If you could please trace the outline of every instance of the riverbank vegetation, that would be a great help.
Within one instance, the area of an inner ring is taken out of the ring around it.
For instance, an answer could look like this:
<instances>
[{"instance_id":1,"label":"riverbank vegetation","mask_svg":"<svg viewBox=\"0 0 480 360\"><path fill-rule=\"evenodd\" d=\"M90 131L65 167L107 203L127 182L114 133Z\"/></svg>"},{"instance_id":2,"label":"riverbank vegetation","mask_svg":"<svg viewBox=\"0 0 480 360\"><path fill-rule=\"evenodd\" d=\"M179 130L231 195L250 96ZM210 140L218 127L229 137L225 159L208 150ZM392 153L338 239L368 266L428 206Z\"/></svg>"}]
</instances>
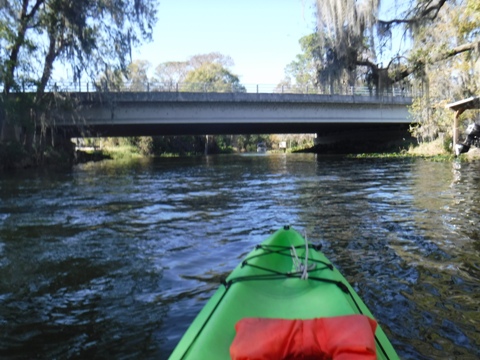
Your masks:
<instances>
[{"instance_id":1,"label":"riverbank vegetation","mask_svg":"<svg viewBox=\"0 0 480 360\"><path fill-rule=\"evenodd\" d=\"M222 154L252 152L257 152L258 144L263 144L268 152L293 152L305 150L312 148L314 144L314 134L296 134L254 135L247 134L245 135L220 135L198 136L167 136L145 137L115 138L88 138L76 139L76 146L83 153L78 161L99 160L103 158L118 159L129 157L153 156L160 157L193 156L208 154Z\"/></svg>"}]
</instances>

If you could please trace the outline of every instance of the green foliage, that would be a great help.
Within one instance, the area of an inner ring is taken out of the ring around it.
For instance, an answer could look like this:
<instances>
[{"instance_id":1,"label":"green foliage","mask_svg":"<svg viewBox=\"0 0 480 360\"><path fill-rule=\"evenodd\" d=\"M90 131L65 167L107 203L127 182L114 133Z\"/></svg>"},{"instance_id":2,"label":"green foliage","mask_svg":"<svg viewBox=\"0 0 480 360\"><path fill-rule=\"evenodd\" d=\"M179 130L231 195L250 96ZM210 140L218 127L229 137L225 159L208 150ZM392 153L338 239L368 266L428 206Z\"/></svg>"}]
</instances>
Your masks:
<instances>
[{"instance_id":1,"label":"green foliage","mask_svg":"<svg viewBox=\"0 0 480 360\"><path fill-rule=\"evenodd\" d=\"M371 71L379 69L374 65L376 61L375 36L375 29L378 19L380 0L365 0L360 2L355 0L335 0L327 1L317 0L318 39L320 48L325 50L325 56L319 70L322 83L328 83L331 90L341 82L351 86L355 86L357 67L362 60L369 59ZM376 73L376 80L378 80L378 73Z\"/></svg>"},{"instance_id":2,"label":"green foliage","mask_svg":"<svg viewBox=\"0 0 480 360\"><path fill-rule=\"evenodd\" d=\"M233 60L228 56L215 52L205 54L200 54L192 56L185 62L168 62L160 64L156 67L154 77L150 81L153 85L153 89L176 91L211 92L246 92L245 88L240 82L239 77L231 72L229 68L233 65Z\"/></svg>"},{"instance_id":3,"label":"green foliage","mask_svg":"<svg viewBox=\"0 0 480 360\"><path fill-rule=\"evenodd\" d=\"M421 78L417 80L422 90L422 97L415 99L411 110L412 118L419 125L413 133L419 140L430 141L435 139L441 134L448 138L452 138L454 112L446 108L446 104L478 94L480 90L480 68L476 70L475 63L479 54L469 51L456 54L454 49L475 37L479 42L480 16L476 13L470 13L474 2L469 1L456 4L446 3L435 20L436 26L418 28L415 33L415 40L410 60L422 64ZM474 121L478 113L470 110L461 115L459 129L461 134L468 124ZM441 54L454 54L447 57Z\"/></svg>"},{"instance_id":4,"label":"green foliage","mask_svg":"<svg viewBox=\"0 0 480 360\"><path fill-rule=\"evenodd\" d=\"M30 93L31 94L25 94L20 97L7 97L4 103L6 113L9 115L8 120L9 122L22 127L28 127L29 129L33 129L33 124L31 120L31 110L34 103L34 95Z\"/></svg>"},{"instance_id":5,"label":"green foliage","mask_svg":"<svg viewBox=\"0 0 480 360\"><path fill-rule=\"evenodd\" d=\"M31 151L36 150L38 159L48 159L48 152L53 157L59 156L57 160L62 160L63 156L57 148L53 152L48 149L45 137L54 117L54 106L57 107L60 99L64 103L69 99L53 98L45 93L47 84L50 79L55 63L71 68L75 81L86 75L95 78L99 72L106 69L115 75L120 70L125 70L133 47L143 41L150 40L156 17L157 0L147 0L126 1L120 0L102 1L80 0L25 0L23 1L4 1L0 7L0 82L3 94L7 95L12 92L27 91L34 93L33 98L25 98L13 101L9 100L1 109L0 120L0 139L20 141ZM34 128L41 128L41 140L35 133ZM20 128L22 139L18 138Z\"/></svg>"},{"instance_id":6,"label":"green foliage","mask_svg":"<svg viewBox=\"0 0 480 360\"><path fill-rule=\"evenodd\" d=\"M235 140L236 136L230 135L215 135L213 138L213 142L217 145L215 147L217 151L217 152L225 154L226 153L232 153L234 152Z\"/></svg>"},{"instance_id":7,"label":"green foliage","mask_svg":"<svg viewBox=\"0 0 480 360\"><path fill-rule=\"evenodd\" d=\"M108 1L72 0L26 1L21 4L14 2L0 8L0 42L7 50L0 54L0 59L7 70L3 73L7 91L21 78L31 78L40 86L44 86L50 77L54 62L59 61L65 65L70 66L75 77L79 78L83 72L95 75L106 68L117 69L125 69L131 52L131 48L142 41L151 39L153 25L156 21L157 0L145 0L130 2L119 0Z\"/></svg>"},{"instance_id":8,"label":"green foliage","mask_svg":"<svg viewBox=\"0 0 480 360\"><path fill-rule=\"evenodd\" d=\"M21 144L17 142L8 142L6 143L0 143L0 170L6 170L18 167L28 156L25 150Z\"/></svg>"},{"instance_id":9,"label":"green foliage","mask_svg":"<svg viewBox=\"0 0 480 360\"><path fill-rule=\"evenodd\" d=\"M152 80L154 89L172 91L176 91L179 83L184 83L185 77L189 70L189 64L187 61L181 62L169 61L171 62L162 63L158 65L155 69L154 77Z\"/></svg>"},{"instance_id":10,"label":"green foliage","mask_svg":"<svg viewBox=\"0 0 480 360\"><path fill-rule=\"evenodd\" d=\"M135 91L149 91L149 79L147 74L150 64L148 61L138 60L132 63L128 66L127 73L127 82L124 90Z\"/></svg>"},{"instance_id":11,"label":"green foliage","mask_svg":"<svg viewBox=\"0 0 480 360\"><path fill-rule=\"evenodd\" d=\"M137 146L140 151L141 154L145 156L151 155L153 154L154 146L154 141L152 137L144 136L143 137L139 137L137 142Z\"/></svg>"},{"instance_id":12,"label":"green foliage","mask_svg":"<svg viewBox=\"0 0 480 360\"><path fill-rule=\"evenodd\" d=\"M186 86L182 88L185 91L194 91L217 92L245 92L245 88L240 83L239 78L221 65L216 63L206 63L186 74L185 81Z\"/></svg>"},{"instance_id":13,"label":"green foliage","mask_svg":"<svg viewBox=\"0 0 480 360\"><path fill-rule=\"evenodd\" d=\"M233 65L233 61L230 57L217 53L194 55L184 62L168 62L160 64L155 68L153 77L148 76L150 67L150 63L146 61L140 60L135 61L129 64L124 74L118 71L108 70L102 73L96 80L96 85L98 89L107 91L111 90L134 91L181 91L204 92L246 92L245 88L240 82L239 78L228 69Z\"/></svg>"},{"instance_id":14,"label":"green foliage","mask_svg":"<svg viewBox=\"0 0 480 360\"><path fill-rule=\"evenodd\" d=\"M302 47L303 52L287 69L287 74L299 83L303 83L304 66L311 57L312 49L317 49L315 54L318 84L322 84L324 92L329 87L331 93L340 84L355 85L363 77L369 87L375 87L378 95L386 90L390 91L393 85L399 83L402 88L413 88L420 95L411 108L412 120L418 125L413 132L421 141L430 141L443 134L450 137L453 113L445 108L445 104L474 95L478 95L480 88L480 7L478 0L448 1L413 0L389 4L398 8L379 14L380 0L357 1L353 0L317 0L317 38L314 46ZM462 117L461 127L474 120L475 115L470 112ZM400 39L395 34L403 34L402 44L392 44ZM392 45L399 50L392 54ZM310 39L305 36L304 41L308 44Z\"/></svg>"},{"instance_id":15,"label":"green foliage","mask_svg":"<svg viewBox=\"0 0 480 360\"><path fill-rule=\"evenodd\" d=\"M235 136L232 140L232 145L238 149L238 151L255 152L257 151L257 143L266 143L267 148L271 148L272 143L270 135L258 134L244 134Z\"/></svg>"},{"instance_id":16,"label":"green foliage","mask_svg":"<svg viewBox=\"0 0 480 360\"><path fill-rule=\"evenodd\" d=\"M302 37L299 41L303 53L296 56L296 59L286 66L285 71L286 79L279 86L288 86L292 89L301 92L305 92L309 88L313 93L317 86L317 65L320 60L322 55L318 40L318 35L315 33Z\"/></svg>"},{"instance_id":17,"label":"green foliage","mask_svg":"<svg viewBox=\"0 0 480 360\"><path fill-rule=\"evenodd\" d=\"M205 151L207 136L157 136L153 137L98 138L82 138L82 145L94 149L84 150L81 158L85 161L98 161L106 158L118 160L149 156L170 157L203 155ZM307 149L313 146L313 134L268 135L264 134L246 134L242 135L208 135L208 154L227 154L237 152L257 152L258 143L264 143L269 151L293 152ZM278 149L281 141L287 142L287 149Z\"/></svg>"},{"instance_id":18,"label":"green foliage","mask_svg":"<svg viewBox=\"0 0 480 360\"><path fill-rule=\"evenodd\" d=\"M102 143L101 147L118 148L123 148L125 153L135 153L139 154L143 156L149 156L153 155L154 151L154 137L143 136L141 137L131 137L109 138L104 139L101 141L94 141L93 146L96 147L98 142Z\"/></svg>"},{"instance_id":19,"label":"green foliage","mask_svg":"<svg viewBox=\"0 0 480 360\"><path fill-rule=\"evenodd\" d=\"M119 70L114 70L108 69L99 75L95 80L94 84L98 91L106 91L104 92L113 91L120 91L124 90L126 81L125 76L123 72Z\"/></svg>"},{"instance_id":20,"label":"green foliage","mask_svg":"<svg viewBox=\"0 0 480 360\"><path fill-rule=\"evenodd\" d=\"M201 136L158 136L153 138L153 151L156 156L167 154L178 154L182 156L190 154L203 154L205 150L205 137Z\"/></svg>"}]
</instances>

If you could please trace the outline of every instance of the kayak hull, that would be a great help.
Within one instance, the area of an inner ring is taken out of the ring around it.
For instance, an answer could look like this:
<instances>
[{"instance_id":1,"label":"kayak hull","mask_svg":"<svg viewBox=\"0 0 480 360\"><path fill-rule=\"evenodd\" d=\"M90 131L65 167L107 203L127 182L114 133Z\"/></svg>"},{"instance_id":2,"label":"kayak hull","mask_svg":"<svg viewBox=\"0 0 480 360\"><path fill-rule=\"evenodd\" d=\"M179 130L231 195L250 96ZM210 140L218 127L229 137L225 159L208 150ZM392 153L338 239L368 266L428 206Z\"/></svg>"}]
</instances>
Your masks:
<instances>
[{"instance_id":1,"label":"kayak hull","mask_svg":"<svg viewBox=\"0 0 480 360\"><path fill-rule=\"evenodd\" d=\"M307 243L303 237L295 230L286 227L274 233L247 256L227 278L200 312L186 332L169 359L230 359L230 348L235 336L235 324L240 320L246 318L307 319L362 314L374 319L370 311L341 274L322 253ZM375 337L378 359L398 359L397 354L380 326L376 327Z\"/></svg>"}]
</instances>

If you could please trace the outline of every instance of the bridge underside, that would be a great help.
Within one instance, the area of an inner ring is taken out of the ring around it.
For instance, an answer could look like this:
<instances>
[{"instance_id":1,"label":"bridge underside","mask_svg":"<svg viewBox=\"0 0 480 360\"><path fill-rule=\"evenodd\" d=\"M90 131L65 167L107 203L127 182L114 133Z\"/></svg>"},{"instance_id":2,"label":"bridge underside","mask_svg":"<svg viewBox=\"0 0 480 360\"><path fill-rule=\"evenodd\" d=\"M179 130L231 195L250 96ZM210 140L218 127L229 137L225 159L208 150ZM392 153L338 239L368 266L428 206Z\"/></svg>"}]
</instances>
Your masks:
<instances>
[{"instance_id":1,"label":"bridge underside","mask_svg":"<svg viewBox=\"0 0 480 360\"><path fill-rule=\"evenodd\" d=\"M104 125L81 129L77 127L67 128L63 127L60 131L61 135L68 137L114 137L147 136L199 135L222 135L245 134L279 134L312 133L316 134L314 151L318 153L332 154L361 153L392 151L398 151L409 146L414 140L409 131L409 124L344 123L342 124L286 124L274 126L263 124L240 124L234 127L230 124L223 125L191 125L187 126L175 125L124 125L120 127Z\"/></svg>"},{"instance_id":2,"label":"bridge underside","mask_svg":"<svg viewBox=\"0 0 480 360\"><path fill-rule=\"evenodd\" d=\"M316 133L320 136L332 137L335 134L343 134L358 138L362 133L364 137L367 133L408 133L409 124L352 123L330 124L297 123L291 124L286 123L280 124L254 123L228 124L218 123L214 124L127 124L121 126L109 125L81 126L62 126L60 132L68 137L118 137L143 136L199 135L252 134L284 134L307 133Z\"/></svg>"}]
</instances>

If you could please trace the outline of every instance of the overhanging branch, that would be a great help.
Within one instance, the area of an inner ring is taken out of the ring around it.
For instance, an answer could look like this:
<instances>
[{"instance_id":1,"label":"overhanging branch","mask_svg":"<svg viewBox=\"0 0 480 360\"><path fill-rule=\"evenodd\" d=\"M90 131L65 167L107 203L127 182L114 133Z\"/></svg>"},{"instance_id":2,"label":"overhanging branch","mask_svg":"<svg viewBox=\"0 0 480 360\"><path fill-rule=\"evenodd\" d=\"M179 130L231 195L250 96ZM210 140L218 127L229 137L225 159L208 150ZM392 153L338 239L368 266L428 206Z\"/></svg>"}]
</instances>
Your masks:
<instances>
[{"instance_id":1,"label":"overhanging branch","mask_svg":"<svg viewBox=\"0 0 480 360\"><path fill-rule=\"evenodd\" d=\"M403 80L411 74L415 72L421 67L427 63L436 63L441 61L446 60L459 54L470 51L480 51L480 40L477 41L460 45L440 53L432 57L429 61L425 60L417 61L404 68L400 71L396 72L393 78L391 78L393 83ZM377 72L382 69L380 69L377 64L374 63L367 59L359 59L355 62L357 66L365 66L370 68L373 72ZM392 62L390 62L386 69L389 67Z\"/></svg>"},{"instance_id":2,"label":"overhanging branch","mask_svg":"<svg viewBox=\"0 0 480 360\"><path fill-rule=\"evenodd\" d=\"M444 56L440 56L438 60L443 60L457 55L461 53L470 51L479 50L480 48L480 39L479 41L471 42L472 43L463 44L449 50L442 55Z\"/></svg>"},{"instance_id":3,"label":"overhanging branch","mask_svg":"<svg viewBox=\"0 0 480 360\"><path fill-rule=\"evenodd\" d=\"M379 19L378 22L380 25L386 28L390 28L393 25L403 24L407 24L411 25L420 23L427 21L425 20L431 21L435 20L439 12L444 5L448 0L439 0L438 3L432 5L433 0L429 2L417 10L418 14L410 18L400 19L393 19L388 21Z\"/></svg>"}]
</instances>

